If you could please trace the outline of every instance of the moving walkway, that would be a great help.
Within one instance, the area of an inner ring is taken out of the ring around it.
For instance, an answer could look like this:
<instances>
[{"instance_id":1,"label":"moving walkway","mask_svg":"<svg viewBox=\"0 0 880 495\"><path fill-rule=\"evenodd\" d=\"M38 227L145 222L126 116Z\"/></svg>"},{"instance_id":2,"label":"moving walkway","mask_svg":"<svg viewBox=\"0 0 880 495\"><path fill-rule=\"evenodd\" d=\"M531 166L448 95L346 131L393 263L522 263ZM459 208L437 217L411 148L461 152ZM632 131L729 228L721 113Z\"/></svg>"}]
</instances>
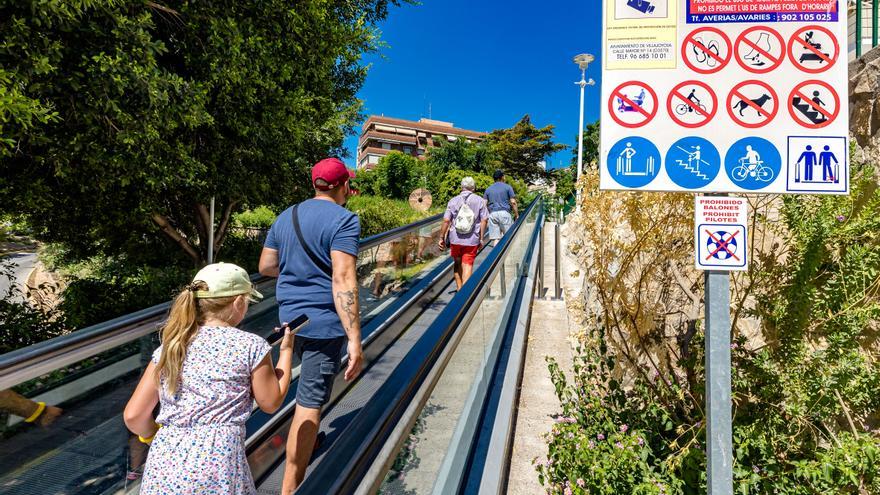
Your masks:
<instances>
[{"instance_id":1,"label":"moving walkway","mask_svg":"<svg viewBox=\"0 0 880 495\"><path fill-rule=\"evenodd\" d=\"M481 436L493 434L484 416L503 375L497 375L499 358L510 353L511 323L520 313L524 283L528 277L542 216L541 203L533 202L498 247L482 251L473 277L458 294L453 289L450 258L435 248L442 219L437 216L362 240L358 264L365 364L361 377L350 384L339 377L321 423L329 436L313 461L303 493L347 493L362 485L394 493L400 470L413 471L406 461L413 429L422 431L422 448L438 454L443 443L467 450L466 458L432 458L443 474L431 483L446 486L465 486L474 475L462 471L463 460L474 459ZM12 494L87 494L136 493L147 448L126 430L120 414L159 340L155 330L169 308L167 303L0 356L0 390L11 388L26 396L62 407L65 413L47 430L27 425L14 416L0 417L0 492ZM282 408L272 416L255 409L246 426L248 460L261 493L278 493L287 431L295 405L295 391L291 390ZM256 276L252 278L267 299L252 308L241 327L266 337L278 323L273 279ZM452 434L442 437L428 433L425 426ZM293 389L299 376L295 362ZM450 392L468 391L452 399Z\"/></svg>"}]
</instances>

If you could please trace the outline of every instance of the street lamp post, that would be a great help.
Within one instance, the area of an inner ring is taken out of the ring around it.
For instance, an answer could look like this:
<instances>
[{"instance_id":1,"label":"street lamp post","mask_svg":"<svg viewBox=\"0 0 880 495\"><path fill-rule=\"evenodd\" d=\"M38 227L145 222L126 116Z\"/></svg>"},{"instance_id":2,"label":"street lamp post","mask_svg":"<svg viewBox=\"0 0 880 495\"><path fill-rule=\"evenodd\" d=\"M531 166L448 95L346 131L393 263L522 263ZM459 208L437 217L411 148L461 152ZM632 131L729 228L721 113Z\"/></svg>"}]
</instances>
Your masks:
<instances>
[{"instance_id":1,"label":"street lamp post","mask_svg":"<svg viewBox=\"0 0 880 495\"><path fill-rule=\"evenodd\" d=\"M579 183L582 176L583 164L583 140L584 118L584 93L585 87L595 85L595 81L591 78L587 81L584 75L589 64L596 59L592 54L580 54L574 57L574 62L578 65L581 70L581 77L580 81L574 83L580 87L580 103L579 122L578 145L577 168L577 182ZM578 202L580 199L580 189L576 188Z\"/></svg>"}]
</instances>

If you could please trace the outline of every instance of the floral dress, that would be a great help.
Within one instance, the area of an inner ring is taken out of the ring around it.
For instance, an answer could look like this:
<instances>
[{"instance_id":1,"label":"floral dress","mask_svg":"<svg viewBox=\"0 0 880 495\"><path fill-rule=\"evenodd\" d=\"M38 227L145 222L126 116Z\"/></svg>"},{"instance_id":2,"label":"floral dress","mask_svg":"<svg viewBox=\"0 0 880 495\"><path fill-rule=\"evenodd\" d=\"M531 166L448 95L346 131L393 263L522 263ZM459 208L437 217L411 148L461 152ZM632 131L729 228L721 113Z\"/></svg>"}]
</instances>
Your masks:
<instances>
[{"instance_id":1,"label":"floral dress","mask_svg":"<svg viewBox=\"0 0 880 495\"><path fill-rule=\"evenodd\" d=\"M174 395L167 394L163 379L160 389L160 413L156 421L164 426L157 433L149 451L140 492L146 495L254 495L256 491L245 453L245 423L252 410L251 372L271 349L268 343L258 336L232 327L201 327L188 348L178 389ZM161 345L153 354L153 362L158 363L162 349Z\"/></svg>"}]
</instances>

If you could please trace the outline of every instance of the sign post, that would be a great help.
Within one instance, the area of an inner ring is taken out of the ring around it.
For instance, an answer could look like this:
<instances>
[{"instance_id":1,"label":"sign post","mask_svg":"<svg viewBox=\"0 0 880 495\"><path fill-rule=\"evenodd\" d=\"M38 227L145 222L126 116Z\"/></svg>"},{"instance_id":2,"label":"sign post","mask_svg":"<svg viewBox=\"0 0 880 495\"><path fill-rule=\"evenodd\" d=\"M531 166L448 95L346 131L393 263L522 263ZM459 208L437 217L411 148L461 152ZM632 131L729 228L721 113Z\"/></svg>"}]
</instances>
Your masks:
<instances>
[{"instance_id":1,"label":"sign post","mask_svg":"<svg viewBox=\"0 0 880 495\"><path fill-rule=\"evenodd\" d=\"M729 271L746 270L749 263L746 200L727 193L820 194L849 194L849 129L847 105L848 84L846 60L846 3L841 0L814 2L786 0L603 0L602 106L600 188L607 190L660 191L706 194L695 198L695 268L705 271L707 457L709 494L732 494L731 389Z\"/></svg>"}]
</instances>

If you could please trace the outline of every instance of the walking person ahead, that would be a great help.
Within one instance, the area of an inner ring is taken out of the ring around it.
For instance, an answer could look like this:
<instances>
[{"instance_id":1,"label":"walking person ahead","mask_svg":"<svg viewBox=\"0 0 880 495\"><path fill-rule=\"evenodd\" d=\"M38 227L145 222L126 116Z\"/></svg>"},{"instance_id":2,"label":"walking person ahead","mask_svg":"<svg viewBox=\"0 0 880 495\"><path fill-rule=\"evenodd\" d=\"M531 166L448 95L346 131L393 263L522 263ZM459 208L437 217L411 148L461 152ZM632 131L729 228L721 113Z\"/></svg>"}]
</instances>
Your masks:
<instances>
[{"instance_id":1,"label":"walking person ahead","mask_svg":"<svg viewBox=\"0 0 880 495\"><path fill-rule=\"evenodd\" d=\"M233 264L219 263L205 266L195 277L192 283L175 298L167 321L161 330L161 345L155 352L124 411L124 423L144 443L151 445L140 490L141 495L186 494L255 495L256 491L245 453L245 423L251 413L253 401L265 412L274 413L281 405L290 385L293 345L293 337L287 329L280 345L279 369L273 367L269 344L261 337L235 328L245 316L249 299L262 297L253 287L245 270ZM154 421L153 410L158 402L161 409Z\"/></svg>"},{"instance_id":2,"label":"walking person ahead","mask_svg":"<svg viewBox=\"0 0 880 495\"><path fill-rule=\"evenodd\" d=\"M512 225L515 217L518 216L518 207L514 190L510 185L505 182L505 177L503 171L497 169L493 175L495 183L486 189L484 196L488 204L489 217L488 220L488 237L493 246L505 235Z\"/></svg>"},{"instance_id":3,"label":"walking person ahead","mask_svg":"<svg viewBox=\"0 0 880 495\"><path fill-rule=\"evenodd\" d=\"M294 351L302 363L296 399L297 403L287 442L286 459L282 493L290 494L301 484L314 449L319 429L321 409L330 399L334 379L339 370L342 355L347 341L348 365L344 375L346 380L353 380L361 371L362 359L361 336L356 268L360 230L359 217L343 207L351 193L349 181L353 175L337 158L326 158L312 167L312 182L316 196L282 212L274 222L268 234L260 259L259 268L261 274L278 277L276 293L281 321L286 323L302 313L309 317L310 323L297 334Z\"/></svg>"},{"instance_id":4,"label":"walking person ahead","mask_svg":"<svg viewBox=\"0 0 880 495\"><path fill-rule=\"evenodd\" d=\"M461 288L473 272L473 265L479 249L484 243L484 235L486 231L489 214L484 199L475 193L475 183L473 177L466 177L461 181L462 192L448 202L441 233L440 248L445 250L447 234L454 264L454 274L457 290Z\"/></svg>"}]
</instances>

